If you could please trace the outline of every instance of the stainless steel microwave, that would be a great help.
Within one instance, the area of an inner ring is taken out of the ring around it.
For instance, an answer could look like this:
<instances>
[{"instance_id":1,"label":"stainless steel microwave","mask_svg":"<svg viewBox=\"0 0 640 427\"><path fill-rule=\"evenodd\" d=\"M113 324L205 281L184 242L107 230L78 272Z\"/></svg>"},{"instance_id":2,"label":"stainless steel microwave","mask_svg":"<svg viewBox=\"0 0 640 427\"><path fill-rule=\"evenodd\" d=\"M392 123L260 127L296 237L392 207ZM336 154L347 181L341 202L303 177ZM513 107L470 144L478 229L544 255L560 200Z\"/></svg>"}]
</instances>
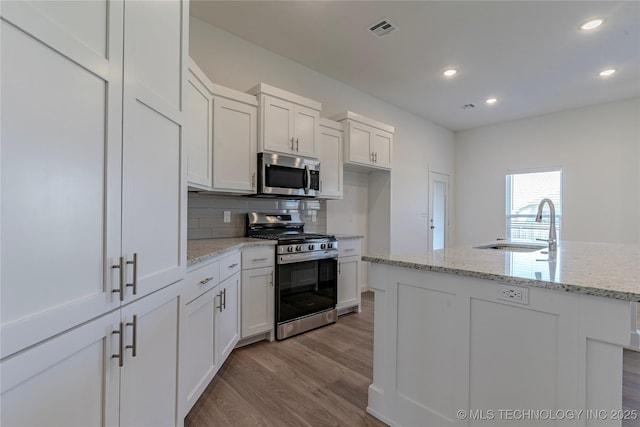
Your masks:
<instances>
[{"instance_id":1,"label":"stainless steel microwave","mask_svg":"<svg viewBox=\"0 0 640 427\"><path fill-rule=\"evenodd\" d=\"M269 196L312 197L316 197L319 191L320 181L320 163L317 159L289 156L280 154L262 153L258 153L258 195Z\"/></svg>"}]
</instances>

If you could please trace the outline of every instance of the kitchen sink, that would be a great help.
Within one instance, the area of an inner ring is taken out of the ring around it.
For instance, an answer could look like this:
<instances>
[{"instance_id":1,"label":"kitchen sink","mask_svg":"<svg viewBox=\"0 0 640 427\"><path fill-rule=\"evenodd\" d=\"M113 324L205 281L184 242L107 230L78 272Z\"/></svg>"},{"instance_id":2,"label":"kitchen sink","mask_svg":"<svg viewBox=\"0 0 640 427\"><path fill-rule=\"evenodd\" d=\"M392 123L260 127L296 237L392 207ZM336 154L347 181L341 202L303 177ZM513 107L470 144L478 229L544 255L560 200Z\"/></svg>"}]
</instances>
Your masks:
<instances>
[{"instance_id":1,"label":"kitchen sink","mask_svg":"<svg viewBox=\"0 0 640 427\"><path fill-rule=\"evenodd\" d=\"M508 251L521 252L532 252L540 250L546 248L547 244L527 243L503 242L498 242L485 245L474 247L477 249L488 249Z\"/></svg>"}]
</instances>

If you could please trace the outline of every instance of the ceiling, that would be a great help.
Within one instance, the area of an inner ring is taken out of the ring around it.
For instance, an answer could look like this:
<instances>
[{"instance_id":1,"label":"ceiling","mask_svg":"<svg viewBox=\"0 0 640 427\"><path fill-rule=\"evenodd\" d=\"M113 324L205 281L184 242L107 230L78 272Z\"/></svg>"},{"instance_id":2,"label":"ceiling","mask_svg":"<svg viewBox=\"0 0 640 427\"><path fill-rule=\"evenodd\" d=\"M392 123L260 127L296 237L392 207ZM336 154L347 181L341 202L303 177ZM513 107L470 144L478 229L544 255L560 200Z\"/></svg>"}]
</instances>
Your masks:
<instances>
[{"instance_id":1,"label":"ceiling","mask_svg":"<svg viewBox=\"0 0 640 427\"><path fill-rule=\"evenodd\" d=\"M640 2L596 1L199 1L191 1L191 15L273 52L454 131L466 129L573 108L640 96ZM388 20L398 28L381 39L372 34L368 28L383 19ZM605 21L600 28L588 32L579 29L579 25L593 17L604 17ZM598 77L598 71L613 66L618 72L607 78ZM451 79L441 74L448 67L455 67L459 72ZM489 96L499 100L493 105L484 104Z\"/></svg>"}]
</instances>

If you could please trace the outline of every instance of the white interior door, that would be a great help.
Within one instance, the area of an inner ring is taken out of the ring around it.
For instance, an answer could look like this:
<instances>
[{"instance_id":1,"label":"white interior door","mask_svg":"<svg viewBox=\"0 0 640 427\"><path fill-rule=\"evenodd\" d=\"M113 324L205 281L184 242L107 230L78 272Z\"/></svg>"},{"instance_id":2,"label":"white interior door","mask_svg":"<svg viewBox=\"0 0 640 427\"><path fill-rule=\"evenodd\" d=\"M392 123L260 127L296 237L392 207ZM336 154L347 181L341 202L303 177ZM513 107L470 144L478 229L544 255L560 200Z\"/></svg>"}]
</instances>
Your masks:
<instances>
[{"instance_id":1,"label":"white interior door","mask_svg":"<svg viewBox=\"0 0 640 427\"><path fill-rule=\"evenodd\" d=\"M448 208L449 176L442 173L430 172L430 185L429 187L430 199L429 234L429 249L433 250L441 249L447 246L448 232L449 216Z\"/></svg>"}]
</instances>

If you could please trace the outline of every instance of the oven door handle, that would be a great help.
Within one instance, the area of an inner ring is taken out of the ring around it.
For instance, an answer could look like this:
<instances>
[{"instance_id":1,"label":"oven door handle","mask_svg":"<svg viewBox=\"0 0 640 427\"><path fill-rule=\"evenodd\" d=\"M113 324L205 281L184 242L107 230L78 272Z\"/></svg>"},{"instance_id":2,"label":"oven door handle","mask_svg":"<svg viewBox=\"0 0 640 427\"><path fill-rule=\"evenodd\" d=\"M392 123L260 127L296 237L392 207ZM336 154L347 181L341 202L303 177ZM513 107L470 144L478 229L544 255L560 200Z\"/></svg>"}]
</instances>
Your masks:
<instances>
[{"instance_id":1,"label":"oven door handle","mask_svg":"<svg viewBox=\"0 0 640 427\"><path fill-rule=\"evenodd\" d=\"M338 251L317 251L319 252L303 253L286 254L278 255L277 258L276 263L280 265L287 264L309 261L325 259L333 259L337 260L338 256Z\"/></svg>"}]
</instances>

